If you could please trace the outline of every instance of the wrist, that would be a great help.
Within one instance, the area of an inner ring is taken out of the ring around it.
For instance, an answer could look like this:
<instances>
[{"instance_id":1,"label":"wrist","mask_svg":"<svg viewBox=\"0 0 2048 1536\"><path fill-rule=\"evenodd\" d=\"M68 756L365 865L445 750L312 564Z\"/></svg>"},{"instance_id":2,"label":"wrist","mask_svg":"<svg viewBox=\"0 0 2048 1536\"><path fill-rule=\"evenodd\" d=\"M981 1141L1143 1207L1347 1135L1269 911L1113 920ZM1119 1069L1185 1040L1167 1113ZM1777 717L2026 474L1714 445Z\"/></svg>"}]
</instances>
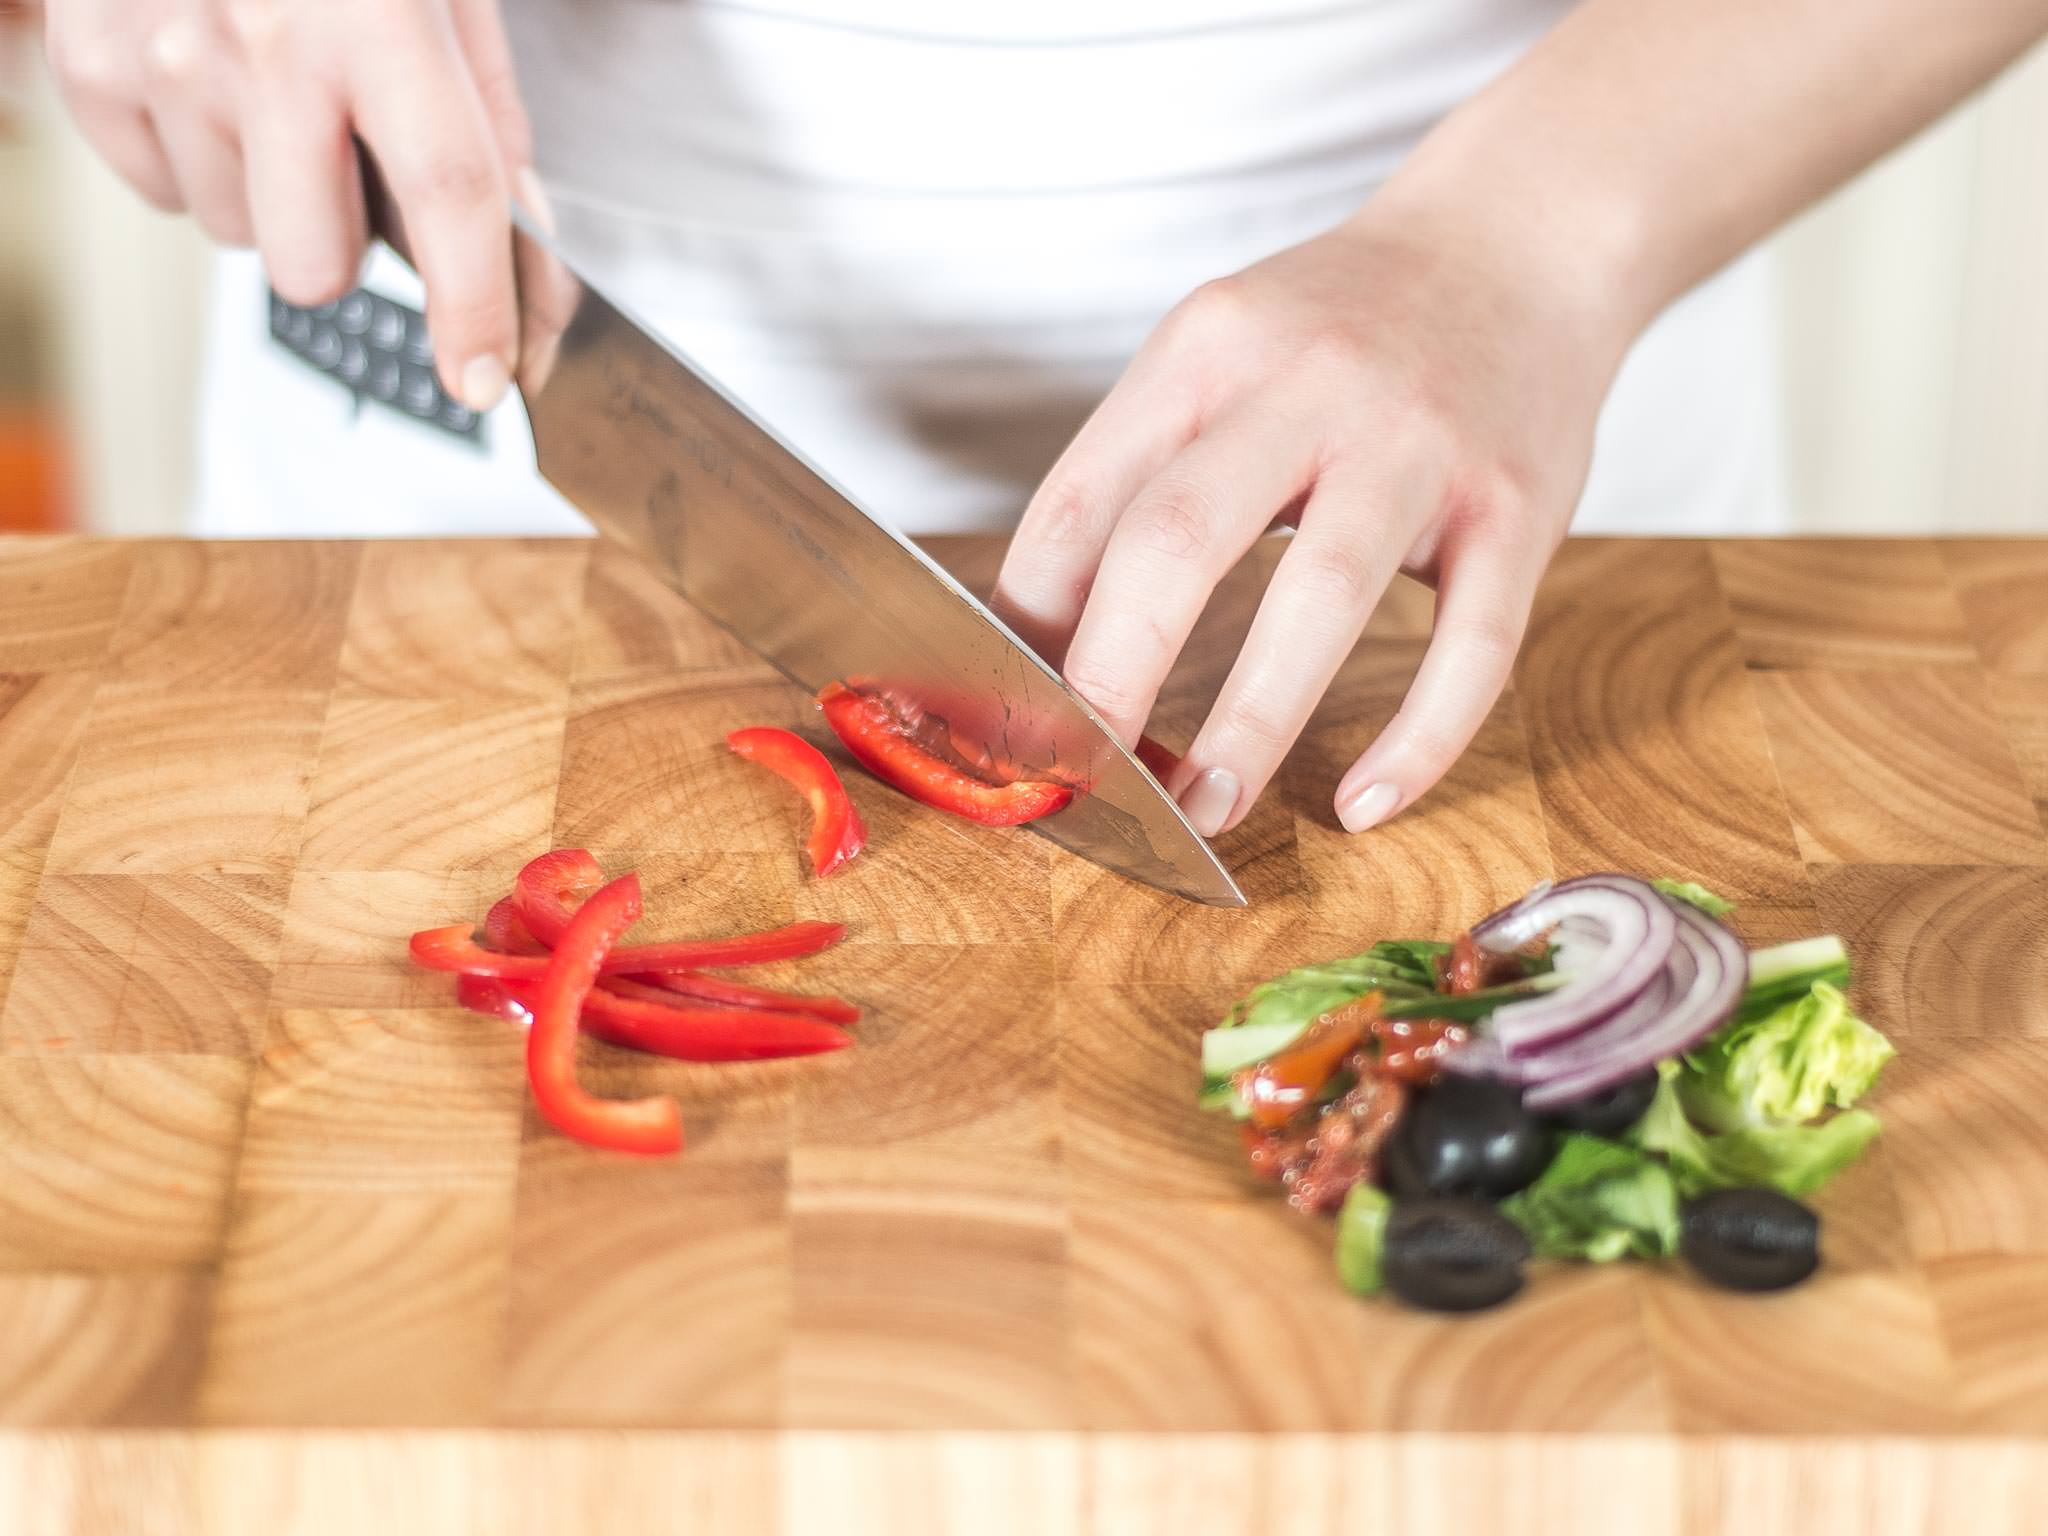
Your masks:
<instances>
[{"instance_id":1,"label":"wrist","mask_svg":"<svg viewBox=\"0 0 2048 1536\"><path fill-rule=\"evenodd\" d=\"M1576 181L1537 145L1508 150L1497 135L1475 132L1454 117L1439 128L1361 210L1356 219L1383 229L1398 228L1408 237L1488 267L1512 290L1543 307L1611 370L1646 326L1675 294L1665 292L1641 210L1634 200L1605 188Z\"/></svg>"}]
</instances>

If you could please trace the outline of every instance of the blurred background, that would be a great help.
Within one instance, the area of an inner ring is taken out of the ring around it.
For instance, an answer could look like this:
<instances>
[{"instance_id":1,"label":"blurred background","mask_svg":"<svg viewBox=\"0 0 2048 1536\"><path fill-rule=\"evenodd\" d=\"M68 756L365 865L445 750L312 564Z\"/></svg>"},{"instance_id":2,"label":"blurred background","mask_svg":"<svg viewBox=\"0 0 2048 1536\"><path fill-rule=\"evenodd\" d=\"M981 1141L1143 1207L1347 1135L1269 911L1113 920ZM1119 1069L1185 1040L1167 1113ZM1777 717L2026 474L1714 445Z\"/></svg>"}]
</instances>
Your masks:
<instances>
[{"instance_id":1,"label":"blurred background","mask_svg":"<svg viewBox=\"0 0 2048 1536\"><path fill-rule=\"evenodd\" d=\"M2048 527L2048 50L2041 50L1964 109L1860 178L1778 237L1767 254L1779 320L1790 501L1804 532L1993 532ZM0 528L72 527L123 535L181 530L192 474L192 413L211 257L188 222L154 214L112 176L69 128L42 68L38 22L15 0L0 0Z\"/></svg>"}]
</instances>

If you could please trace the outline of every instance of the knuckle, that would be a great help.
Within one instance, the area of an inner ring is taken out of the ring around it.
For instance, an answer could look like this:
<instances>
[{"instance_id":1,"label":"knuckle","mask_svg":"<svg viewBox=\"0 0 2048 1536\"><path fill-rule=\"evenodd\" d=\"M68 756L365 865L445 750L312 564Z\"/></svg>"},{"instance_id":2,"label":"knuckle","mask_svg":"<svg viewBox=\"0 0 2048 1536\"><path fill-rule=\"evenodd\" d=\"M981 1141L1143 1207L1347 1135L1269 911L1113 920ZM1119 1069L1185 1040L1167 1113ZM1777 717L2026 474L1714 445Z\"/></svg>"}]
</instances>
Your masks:
<instances>
[{"instance_id":1,"label":"knuckle","mask_svg":"<svg viewBox=\"0 0 2048 1536\"><path fill-rule=\"evenodd\" d=\"M1030 509L1028 521L1033 535L1047 545L1066 547L1093 543L1103 522L1103 508L1106 499L1077 479L1059 478L1046 483Z\"/></svg>"},{"instance_id":2,"label":"knuckle","mask_svg":"<svg viewBox=\"0 0 2048 1536\"><path fill-rule=\"evenodd\" d=\"M1240 334L1251 318L1252 302L1241 276L1231 275L1209 280L1198 287L1169 312L1162 329L1172 340L1194 342L1214 341Z\"/></svg>"},{"instance_id":3,"label":"knuckle","mask_svg":"<svg viewBox=\"0 0 2048 1536\"><path fill-rule=\"evenodd\" d=\"M422 159L408 178L408 192L419 201L452 209L469 210L495 206L502 198L499 167L480 146L468 145L440 150Z\"/></svg>"},{"instance_id":4,"label":"knuckle","mask_svg":"<svg viewBox=\"0 0 2048 1536\"><path fill-rule=\"evenodd\" d=\"M1117 726L1130 721L1137 712L1138 702L1134 689L1114 671L1091 663L1070 664L1066 674L1067 683L1106 719Z\"/></svg>"},{"instance_id":5,"label":"knuckle","mask_svg":"<svg viewBox=\"0 0 2048 1536\"><path fill-rule=\"evenodd\" d=\"M177 19L158 27L149 37L143 49L143 65L146 77L156 85L188 85L198 77L205 52L197 29L189 20Z\"/></svg>"},{"instance_id":6,"label":"knuckle","mask_svg":"<svg viewBox=\"0 0 2048 1536\"><path fill-rule=\"evenodd\" d=\"M1380 570L1375 562L1349 543L1332 541L1311 546L1298 546L1299 568L1294 578L1299 597L1311 605L1350 614L1366 609L1377 595Z\"/></svg>"},{"instance_id":7,"label":"knuckle","mask_svg":"<svg viewBox=\"0 0 2048 1536\"><path fill-rule=\"evenodd\" d=\"M61 32L53 28L48 46L51 65L59 80L75 95L91 99L115 99L135 96L138 82L127 53L109 38L76 35L68 29Z\"/></svg>"},{"instance_id":8,"label":"knuckle","mask_svg":"<svg viewBox=\"0 0 2048 1536\"><path fill-rule=\"evenodd\" d=\"M1172 561L1187 562L1199 559L1215 541L1218 515L1213 496L1193 484L1184 483L1161 487L1147 494L1132 508L1126 519L1130 534L1142 549Z\"/></svg>"},{"instance_id":9,"label":"knuckle","mask_svg":"<svg viewBox=\"0 0 2048 1536\"><path fill-rule=\"evenodd\" d=\"M1294 726L1276 715L1266 706L1247 696L1232 703L1223 724L1227 738L1249 753L1261 759L1276 758L1284 753L1296 734Z\"/></svg>"},{"instance_id":10,"label":"knuckle","mask_svg":"<svg viewBox=\"0 0 2048 1536\"><path fill-rule=\"evenodd\" d=\"M222 12L222 18L230 37L251 58L269 57L276 51L285 33L288 15L287 0L227 0Z\"/></svg>"},{"instance_id":11,"label":"knuckle","mask_svg":"<svg viewBox=\"0 0 2048 1536\"><path fill-rule=\"evenodd\" d=\"M1521 627L1505 612L1487 611L1461 616L1445 623L1443 639L1457 646L1461 654L1486 668L1505 672L1520 647Z\"/></svg>"}]
</instances>

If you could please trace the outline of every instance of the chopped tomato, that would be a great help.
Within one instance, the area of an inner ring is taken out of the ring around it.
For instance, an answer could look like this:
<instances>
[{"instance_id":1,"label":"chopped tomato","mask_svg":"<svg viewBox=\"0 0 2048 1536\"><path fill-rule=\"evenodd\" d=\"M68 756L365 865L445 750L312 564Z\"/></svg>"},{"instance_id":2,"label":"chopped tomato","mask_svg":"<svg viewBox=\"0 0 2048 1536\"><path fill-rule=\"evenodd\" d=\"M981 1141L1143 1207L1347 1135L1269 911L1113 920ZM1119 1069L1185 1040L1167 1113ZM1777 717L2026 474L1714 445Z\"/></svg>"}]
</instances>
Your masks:
<instances>
[{"instance_id":1,"label":"chopped tomato","mask_svg":"<svg viewBox=\"0 0 2048 1536\"><path fill-rule=\"evenodd\" d=\"M1370 1062L1372 1070L1416 1084L1431 1082L1440 1074L1442 1061L1470 1037L1466 1026L1447 1020L1426 1018L1393 1020L1376 1017L1369 1027L1378 1048Z\"/></svg>"},{"instance_id":2,"label":"chopped tomato","mask_svg":"<svg viewBox=\"0 0 2048 1536\"><path fill-rule=\"evenodd\" d=\"M1277 1131L1300 1110L1313 1103L1360 1044L1373 1020L1379 1018L1379 994L1371 993L1318 1017L1296 1041L1266 1060L1239 1072L1235 1080L1254 1126Z\"/></svg>"}]
</instances>

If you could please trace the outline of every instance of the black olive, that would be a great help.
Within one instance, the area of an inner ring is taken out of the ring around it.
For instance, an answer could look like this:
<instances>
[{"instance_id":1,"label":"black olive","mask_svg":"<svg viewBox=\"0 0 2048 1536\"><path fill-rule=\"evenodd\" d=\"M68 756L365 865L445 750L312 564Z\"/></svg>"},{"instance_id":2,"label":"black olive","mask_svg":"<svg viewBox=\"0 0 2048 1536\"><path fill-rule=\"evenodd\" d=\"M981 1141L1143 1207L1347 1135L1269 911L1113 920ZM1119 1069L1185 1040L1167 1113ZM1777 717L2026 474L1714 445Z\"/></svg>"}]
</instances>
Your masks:
<instances>
[{"instance_id":1,"label":"black olive","mask_svg":"<svg viewBox=\"0 0 2048 1536\"><path fill-rule=\"evenodd\" d=\"M1813 1273L1819 1262L1819 1218L1812 1210L1780 1191L1769 1188L1738 1188L1712 1192L1687 1202L1682 1209L1681 1253L1702 1276L1718 1286L1745 1291L1775 1290L1797 1284Z\"/></svg>"},{"instance_id":2,"label":"black olive","mask_svg":"<svg viewBox=\"0 0 2048 1536\"><path fill-rule=\"evenodd\" d=\"M1650 1107L1658 1088L1658 1075L1653 1067L1642 1073L1551 1111L1553 1121L1567 1129L1605 1137L1617 1137L1638 1122Z\"/></svg>"},{"instance_id":3,"label":"black olive","mask_svg":"<svg viewBox=\"0 0 2048 1536\"><path fill-rule=\"evenodd\" d=\"M1548 1165L1555 1151L1555 1133L1543 1119L1522 1108L1520 1089L1498 1079L1448 1074L1414 1097L1389 1143L1384 1165L1386 1184L1397 1197L1413 1199L1444 1195L1475 1195L1499 1199L1529 1185Z\"/></svg>"},{"instance_id":4,"label":"black olive","mask_svg":"<svg viewBox=\"0 0 2048 1536\"><path fill-rule=\"evenodd\" d=\"M1475 1311L1500 1303L1516 1293L1523 1284L1522 1266L1531 1254L1529 1239L1513 1221L1479 1199L1439 1198L1397 1204L1390 1215L1382 1243L1382 1274L1385 1285L1404 1301L1418 1308L1449 1312Z\"/></svg>"}]
</instances>

